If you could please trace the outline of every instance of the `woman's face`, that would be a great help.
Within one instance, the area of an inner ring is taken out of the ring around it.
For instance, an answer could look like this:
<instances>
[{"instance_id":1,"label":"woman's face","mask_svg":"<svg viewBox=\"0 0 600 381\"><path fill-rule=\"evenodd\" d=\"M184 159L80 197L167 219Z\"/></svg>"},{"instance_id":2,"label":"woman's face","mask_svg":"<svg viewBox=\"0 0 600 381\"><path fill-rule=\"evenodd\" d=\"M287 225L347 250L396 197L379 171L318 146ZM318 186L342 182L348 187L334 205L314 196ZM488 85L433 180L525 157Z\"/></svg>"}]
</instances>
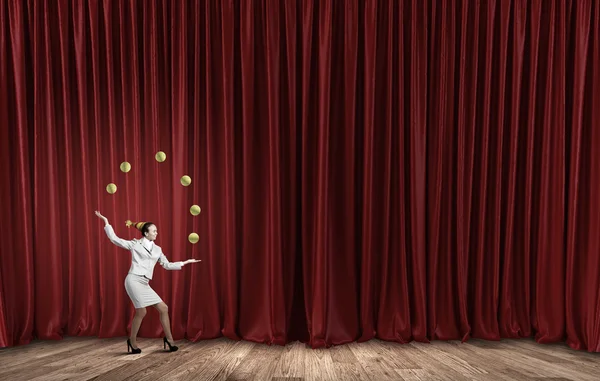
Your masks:
<instances>
[{"instance_id":1,"label":"woman's face","mask_svg":"<svg viewBox=\"0 0 600 381\"><path fill-rule=\"evenodd\" d=\"M148 229L148 231L146 234L146 238L151 241L154 241L156 238L158 234L157 229L155 225L151 225Z\"/></svg>"}]
</instances>

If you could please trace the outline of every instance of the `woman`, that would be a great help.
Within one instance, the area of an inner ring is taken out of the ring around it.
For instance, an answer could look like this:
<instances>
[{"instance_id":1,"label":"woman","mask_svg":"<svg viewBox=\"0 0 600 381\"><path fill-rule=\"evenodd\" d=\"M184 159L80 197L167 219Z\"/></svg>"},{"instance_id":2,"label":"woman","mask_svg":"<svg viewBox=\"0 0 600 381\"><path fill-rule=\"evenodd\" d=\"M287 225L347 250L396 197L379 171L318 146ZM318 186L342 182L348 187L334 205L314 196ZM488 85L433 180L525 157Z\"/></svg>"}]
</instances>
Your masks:
<instances>
[{"instance_id":1,"label":"woman","mask_svg":"<svg viewBox=\"0 0 600 381\"><path fill-rule=\"evenodd\" d=\"M132 263L125 281L125 289L133 303L136 311L133 319L130 337L127 341L128 353L131 348L132 353L141 353L141 349L136 346L136 337L143 319L146 314L146 307L153 306L159 311L161 324L165 333L163 340L165 349L168 344L170 351L175 351L179 348L172 344L174 340L171 333L167 306L158 295L149 285L149 281L152 279L154 267L157 261L167 270L180 270L185 264L200 262L200 260L191 259L181 262L169 262L159 246L154 243L158 233L155 225L151 222L142 222L134 223L128 220L125 224L129 227L135 224L136 228L142 232L143 236L142 240L125 240L118 237L106 218L97 210L95 214L105 222L104 230L112 243L119 247L130 250L132 257Z\"/></svg>"}]
</instances>

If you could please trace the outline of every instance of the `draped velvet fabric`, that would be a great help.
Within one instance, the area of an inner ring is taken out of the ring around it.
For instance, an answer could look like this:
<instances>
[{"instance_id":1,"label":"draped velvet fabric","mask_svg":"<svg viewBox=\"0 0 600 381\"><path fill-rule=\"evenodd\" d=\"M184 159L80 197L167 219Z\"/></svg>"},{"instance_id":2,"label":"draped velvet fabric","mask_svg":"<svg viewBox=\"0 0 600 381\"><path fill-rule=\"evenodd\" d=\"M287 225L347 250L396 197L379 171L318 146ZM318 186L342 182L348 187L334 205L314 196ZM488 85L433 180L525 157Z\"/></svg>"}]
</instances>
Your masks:
<instances>
[{"instance_id":1,"label":"draped velvet fabric","mask_svg":"<svg viewBox=\"0 0 600 381\"><path fill-rule=\"evenodd\" d=\"M140 232L125 227L125 219L156 222L159 244L171 262L197 257L203 261L169 273L158 266L151 284L169 306L174 338L196 341L223 336L277 345L298 339L315 348L376 338L400 342L479 338L492 340L533 336L541 343L566 341L572 348L600 352L600 53L600 2L593 0L428 0L397 1L267 0L222 1L0 0L0 347L26 344L34 338L59 339L66 335L113 337L128 335L133 308L122 285L130 264L130 253L111 244L93 210L101 210L123 239L139 238ZM157 313L151 309L141 325L140 337L159 337L162 333ZM194 203L203 209L198 217L188 213ZM184 188L178 179L189 174L192 184ZM133 166L127 174L118 169L124 160ZM186 237L198 232L200 242L191 245ZM160 164L153 157L162 150L168 158ZM118 185L115 195L105 192L109 182Z\"/></svg>"}]
</instances>

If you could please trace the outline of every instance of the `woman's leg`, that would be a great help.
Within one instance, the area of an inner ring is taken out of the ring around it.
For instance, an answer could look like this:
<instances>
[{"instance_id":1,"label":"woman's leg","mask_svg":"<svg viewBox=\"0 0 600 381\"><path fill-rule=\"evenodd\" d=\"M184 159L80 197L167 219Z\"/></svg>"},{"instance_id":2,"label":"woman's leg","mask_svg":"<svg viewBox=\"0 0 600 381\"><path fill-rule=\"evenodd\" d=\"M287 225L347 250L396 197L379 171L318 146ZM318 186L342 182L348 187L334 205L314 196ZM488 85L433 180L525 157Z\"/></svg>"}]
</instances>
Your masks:
<instances>
[{"instance_id":1,"label":"woman's leg","mask_svg":"<svg viewBox=\"0 0 600 381\"><path fill-rule=\"evenodd\" d=\"M146 308L141 308L137 309L136 307L136 312L132 322L131 333L130 337L131 343L134 348L137 348L136 338L143 319L146 314L147 313Z\"/></svg>"},{"instance_id":2,"label":"woman's leg","mask_svg":"<svg viewBox=\"0 0 600 381\"><path fill-rule=\"evenodd\" d=\"M167 339L170 343L173 343L173 339L170 327L170 322L168 314L168 306L163 302L153 305L158 311L160 315L160 320Z\"/></svg>"}]
</instances>

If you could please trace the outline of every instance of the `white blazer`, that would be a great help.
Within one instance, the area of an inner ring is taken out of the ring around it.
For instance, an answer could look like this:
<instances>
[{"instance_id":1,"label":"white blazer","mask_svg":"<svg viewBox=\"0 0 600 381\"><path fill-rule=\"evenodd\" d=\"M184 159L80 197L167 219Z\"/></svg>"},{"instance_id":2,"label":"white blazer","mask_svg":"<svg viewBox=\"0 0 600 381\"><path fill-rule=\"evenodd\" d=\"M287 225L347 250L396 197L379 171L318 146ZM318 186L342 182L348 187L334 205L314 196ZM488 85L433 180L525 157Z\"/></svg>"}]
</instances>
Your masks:
<instances>
[{"instance_id":1,"label":"white blazer","mask_svg":"<svg viewBox=\"0 0 600 381\"><path fill-rule=\"evenodd\" d=\"M152 250L148 251L143 245L141 240L134 239L132 240L127 240L119 238L115 233L111 225L106 225L104 229L110 241L119 247L130 250L132 257L132 263L129 272L131 274L144 276L149 279L152 279L154 267L157 261L161 264L162 267L168 270L181 270L184 262L169 262L167 258L162 251L161 247L155 244L153 245Z\"/></svg>"}]
</instances>

